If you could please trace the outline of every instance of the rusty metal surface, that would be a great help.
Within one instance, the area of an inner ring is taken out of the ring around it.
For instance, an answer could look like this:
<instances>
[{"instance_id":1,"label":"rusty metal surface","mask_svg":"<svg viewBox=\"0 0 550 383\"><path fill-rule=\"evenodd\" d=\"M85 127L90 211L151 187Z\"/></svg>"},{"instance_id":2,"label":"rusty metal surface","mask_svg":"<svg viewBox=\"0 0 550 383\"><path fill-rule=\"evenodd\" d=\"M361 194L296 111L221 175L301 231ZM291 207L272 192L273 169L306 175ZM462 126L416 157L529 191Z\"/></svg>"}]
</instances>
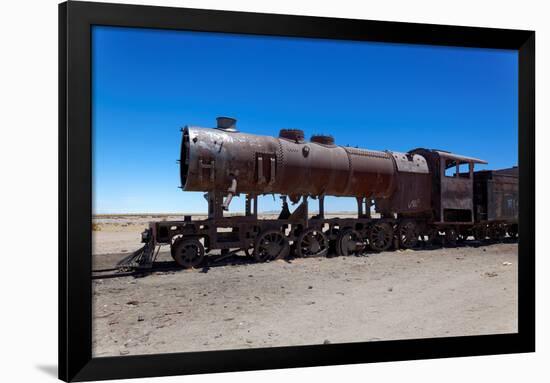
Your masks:
<instances>
[{"instance_id":1,"label":"rusty metal surface","mask_svg":"<svg viewBox=\"0 0 550 383\"><path fill-rule=\"evenodd\" d=\"M290 139L286 130L283 138L256 135L209 128L186 127L183 131L182 150L180 163L182 188L186 191L231 192L236 180L235 192L255 195L275 193L287 195L306 195L363 196L371 198L386 198L390 196L395 186L396 168L391 154L385 152L360 149L300 140Z\"/></svg>"},{"instance_id":2,"label":"rusty metal surface","mask_svg":"<svg viewBox=\"0 0 550 383\"><path fill-rule=\"evenodd\" d=\"M282 129L278 137L242 133L236 130L236 120L229 118L218 119L218 128L186 127L183 131L181 162L181 178L183 191L204 191L217 196L211 205L227 208L233 196L242 193L248 195L277 194L289 196L292 201L297 201L301 196L320 197L327 195L362 198L375 201L376 208L383 214L428 215L441 222L472 222L474 218L473 193L473 166L477 163L487 163L483 160L439 150L417 149L407 153L371 150L337 145L332 136L314 135L311 142L305 139L303 131L296 129ZM469 167L466 173L458 173L451 177L445 176L445 169L467 163ZM218 219L224 214L214 208L210 215Z\"/></svg>"},{"instance_id":3,"label":"rusty metal surface","mask_svg":"<svg viewBox=\"0 0 550 383\"><path fill-rule=\"evenodd\" d=\"M404 215L418 214L421 213L428 214L431 210L431 194L432 190L431 183L431 177L426 159L423 155L412 153L388 152L393 157L397 171L396 172L394 190L391 196L383 199L377 200L377 208L381 213L386 214L396 213Z\"/></svg>"},{"instance_id":4,"label":"rusty metal surface","mask_svg":"<svg viewBox=\"0 0 550 383\"><path fill-rule=\"evenodd\" d=\"M474 217L473 210L473 171L474 159L468 157L453 155L449 153L445 153L441 156L441 152L435 152L440 154L440 207L441 205L440 220L443 222L473 222ZM468 164L468 169L466 173L459 173L457 166L460 164ZM455 173L451 176L447 176L445 172L447 168L454 168ZM450 161L450 166L445 165Z\"/></svg>"},{"instance_id":5,"label":"rusty metal surface","mask_svg":"<svg viewBox=\"0 0 550 383\"><path fill-rule=\"evenodd\" d=\"M393 211L403 215L408 215L420 213L429 214L431 210L432 197L431 196L432 189L431 184L431 175L422 173L399 172L397 179L395 191L390 198L377 200L377 209L384 214L391 214Z\"/></svg>"},{"instance_id":6,"label":"rusty metal surface","mask_svg":"<svg viewBox=\"0 0 550 383\"><path fill-rule=\"evenodd\" d=\"M298 256L325 255L331 247L351 249L382 251L390 248L415 247L420 237L431 243L442 240L441 231L445 233L443 243L454 243L458 234L465 238L473 234L479 241L488 237L498 241L507 231L511 238L517 238L518 190L517 168L489 171L473 172L475 163L487 163L482 160L439 150L418 148L406 153L370 150L338 145L331 135L314 135L307 141L302 130L282 129L278 137L254 135L238 132L235 118L219 117L215 128L187 127L183 129L180 164L181 183L183 191L203 191L208 202L208 219L195 220L186 215L183 221L151 222L143 237L144 247L123 261L124 265L134 264L141 267L153 263L155 246L170 245L173 254L185 240L199 249L201 254L220 248L223 255L242 250L261 261L265 258L285 258L293 248ZM329 195L355 197L357 201L357 217L326 218L324 214L324 198ZM258 195L281 194L282 207L277 219L258 219ZM245 193L245 213L239 216L224 216L232 198ZM318 215L309 211L308 203L313 199L319 203ZM290 212L287 201L301 204ZM269 251L276 242L280 245L275 252Z\"/></svg>"},{"instance_id":7,"label":"rusty metal surface","mask_svg":"<svg viewBox=\"0 0 550 383\"><path fill-rule=\"evenodd\" d=\"M412 154L396 152L391 152L396 164L398 171L403 172L415 173L424 174L428 174L429 171L426 159L422 156L418 154Z\"/></svg>"},{"instance_id":8,"label":"rusty metal surface","mask_svg":"<svg viewBox=\"0 0 550 383\"><path fill-rule=\"evenodd\" d=\"M328 145L330 146L335 145L335 141L333 136L329 135L312 135L311 139L311 142L320 143L318 144Z\"/></svg>"},{"instance_id":9,"label":"rusty metal surface","mask_svg":"<svg viewBox=\"0 0 550 383\"><path fill-rule=\"evenodd\" d=\"M216 210L219 205L226 210L232 197L242 193L247 195L278 194L289 196L291 201L297 202L301 196L322 197L326 195L355 197L364 201L373 200L377 210L383 214L420 215L442 222L473 222L474 217L473 194L473 167L475 163L487 163L480 159L438 150L416 149L408 153L370 150L337 145L331 136L314 135L311 142L305 139L303 131L296 129L282 129L278 137L253 135L236 131L236 121L229 118L218 119L218 128L186 127L183 131L181 162L181 178L183 191L206 191L213 199L209 205L215 208L208 215L215 218L223 217L221 210ZM457 172L451 177L445 175L445 169L456 166ZM458 173L460 163L469 165L466 173Z\"/></svg>"},{"instance_id":10,"label":"rusty metal surface","mask_svg":"<svg viewBox=\"0 0 550 383\"><path fill-rule=\"evenodd\" d=\"M486 163L486 161L476 158L456 154L439 150L420 149L419 148L410 152L420 154L427 160L427 162L432 181L432 207L434 218L439 223L453 223L460 224L465 222L470 223L474 223L474 206L473 202L474 196L474 166L478 163ZM463 170L458 168L459 165L466 165L467 169ZM446 169L452 170L450 175L446 175Z\"/></svg>"},{"instance_id":11,"label":"rusty metal surface","mask_svg":"<svg viewBox=\"0 0 550 383\"><path fill-rule=\"evenodd\" d=\"M471 179L462 179L443 176L441 180L441 205L443 209L461 209L472 210L473 183Z\"/></svg>"},{"instance_id":12,"label":"rusty metal surface","mask_svg":"<svg viewBox=\"0 0 550 383\"><path fill-rule=\"evenodd\" d=\"M476 206L476 218L480 221L491 221L495 220L500 221L517 222L519 209L518 188L519 188L517 167L513 168L491 171L481 171L475 173L475 194L474 199Z\"/></svg>"}]
</instances>

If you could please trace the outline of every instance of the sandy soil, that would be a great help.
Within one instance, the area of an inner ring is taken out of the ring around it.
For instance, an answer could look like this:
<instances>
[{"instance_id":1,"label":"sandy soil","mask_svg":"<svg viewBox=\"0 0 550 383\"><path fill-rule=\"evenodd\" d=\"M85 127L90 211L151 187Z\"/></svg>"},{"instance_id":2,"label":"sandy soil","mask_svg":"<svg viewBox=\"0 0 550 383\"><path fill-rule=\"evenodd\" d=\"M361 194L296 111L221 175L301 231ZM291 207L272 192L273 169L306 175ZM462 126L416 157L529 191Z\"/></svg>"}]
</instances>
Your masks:
<instances>
[{"instance_id":1,"label":"sandy soil","mask_svg":"<svg viewBox=\"0 0 550 383\"><path fill-rule=\"evenodd\" d=\"M178 270L167 252L160 252L157 271L144 277L126 276L93 280L93 355L101 356L177 352L350 342L517 332L517 244L495 244L481 247L468 246L456 248L411 251L395 251L356 257L297 259L260 264L251 263L239 257L199 270ZM147 218L142 222L133 222L137 219L118 218L111 222L101 222L101 231L94 231L94 269L110 267L125 255L139 246L139 233L146 225Z\"/></svg>"}]
</instances>

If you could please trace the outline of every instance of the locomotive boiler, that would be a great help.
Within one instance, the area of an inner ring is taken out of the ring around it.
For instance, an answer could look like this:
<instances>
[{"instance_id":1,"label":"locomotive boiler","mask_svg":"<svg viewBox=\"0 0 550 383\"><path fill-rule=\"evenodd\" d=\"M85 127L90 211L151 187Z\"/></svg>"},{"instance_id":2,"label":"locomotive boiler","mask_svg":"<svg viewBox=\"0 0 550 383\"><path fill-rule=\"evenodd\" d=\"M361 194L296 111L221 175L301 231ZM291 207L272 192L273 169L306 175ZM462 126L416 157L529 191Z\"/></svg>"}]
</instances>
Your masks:
<instances>
[{"instance_id":1,"label":"locomotive boiler","mask_svg":"<svg viewBox=\"0 0 550 383\"><path fill-rule=\"evenodd\" d=\"M500 240L506 236L517 237L517 168L494 171L474 172L474 165L485 161L440 150L417 148L406 153L374 150L338 145L331 135L314 135L308 141L300 129L282 129L277 137L256 135L238 132L235 119L220 116L214 128L186 126L182 131L180 166L181 188L185 191L203 191L208 202L208 218L199 220L187 215L180 221L152 222L142 236L144 247L122 261L121 265L133 264L143 267L152 265L155 247L169 244L174 260L184 268L197 267L213 249L223 256L243 252L261 262L295 256L303 257L322 256L332 253L339 255L358 254L368 250L377 252L393 248L414 248L422 244L438 242L450 245L473 236L476 240ZM326 196L355 197L358 209L354 216L330 217L325 216L324 201ZM281 209L277 217L263 218L258 215L258 196L267 194L281 195ZM240 215L226 214L233 198L239 195L245 196L245 211ZM318 210L310 213L309 204L313 200L318 201ZM296 207L291 211L287 199Z\"/></svg>"},{"instance_id":2,"label":"locomotive boiler","mask_svg":"<svg viewBox=\"0 0 550 383\"><path fill-rule=\"evenodd\" d=\"M336 145L332 136L314 135L310 141L305 141L303 132L299 130L282 129L277 137L261 136L237 132L234 119L218 118L218 125L216 129L188 127L183 129L180 164L182 189L186 191L200 191L225 194L226 198L222 204L222 209L226 210L234 194L258 195L274 193L289 196L294 203L302 196L321 198L325 195L384 200L396 195L405 201L399 205L391 204L395 213L427 212L430 208L430 179L427 163L423 155L369 150ZM416 174L414 189L407 187L410 182L399 180L408 174Z\"/></svg>"}]
</instances>

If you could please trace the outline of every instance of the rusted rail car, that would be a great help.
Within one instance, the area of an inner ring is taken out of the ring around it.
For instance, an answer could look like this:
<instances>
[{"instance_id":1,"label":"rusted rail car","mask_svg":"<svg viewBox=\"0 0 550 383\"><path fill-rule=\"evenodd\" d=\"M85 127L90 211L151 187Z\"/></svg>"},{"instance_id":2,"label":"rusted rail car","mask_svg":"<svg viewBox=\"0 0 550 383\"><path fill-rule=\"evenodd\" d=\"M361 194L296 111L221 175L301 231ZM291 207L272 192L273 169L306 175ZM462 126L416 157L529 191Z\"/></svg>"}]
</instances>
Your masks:
<instances>
[{"instance_id":1,"label":"rusted rail car","mask_svg":"<svg viewBox=\"0 0 550 383\"><path fill-rule=\"evenodd\" d=\"M182 129L180 168L181 186L183 191L203 191L208 202L208 219L198 220L186 215L182 221L152 222L142 236L144 247L120 264L149 267L156 245L169 245L174 260L184 268L198 267L210 251L217 249L224 253L243 251L261 262L288 257L292 253L299 257L322 256L334 251L338 255L358 254L368 249L379 252L393 248L414 248L421 242L441 241L448 246L468 238L500 240L505 236L517 237L518 193L517 168L494 171L474 171L475 164L487 164L483 160L439 150L418 148L405 153L362 149L337 145L332 136L314 135L308 142L301 130L282 129L278 137L262 136L238 132L234 118L218 117L216 128L186 127ZM328 195L351 197L357 199L357 218L329 218L325 216L324 199ZM281 194L281 211L276 219L258 219L258 195ZM241 216L225 216L233 196L245 195L245 210ZM315 215L309 213L311 200L319 205ZM291 213L288 201L297 206Z\"/></svg>"}]
</instances>

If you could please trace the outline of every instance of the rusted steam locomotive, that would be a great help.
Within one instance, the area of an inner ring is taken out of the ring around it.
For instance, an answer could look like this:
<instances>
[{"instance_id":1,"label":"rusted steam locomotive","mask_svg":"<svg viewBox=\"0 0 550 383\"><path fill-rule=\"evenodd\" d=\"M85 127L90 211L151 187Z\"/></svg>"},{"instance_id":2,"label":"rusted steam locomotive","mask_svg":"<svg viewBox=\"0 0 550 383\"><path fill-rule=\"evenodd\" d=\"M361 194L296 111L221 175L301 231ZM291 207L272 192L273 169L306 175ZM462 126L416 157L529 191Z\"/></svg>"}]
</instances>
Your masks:
<instances>
[{"instance_id":1,"label":"rusted steam locomotive","mask_svg":"<svg viewBox=\"0 0 550 383\"><path fill-rule=\"evenodd\" d=\"M437 241L447 246L472 236L477 240L515 238L518 234L518 167L493 171L474 171L474 165L488 163L482 160L439 150L417 148L406 153L369 150L337 145L331 136L315 135L307 142L301 130L281 130L278 137L260 136L238 132L234 118L218 117L216 128L184 127L180 155L181 188L185 191L203 191L208 202L208 219L198 220L186 215L182 221L152 222L142 236L143 247L130 259L143 267L151 264L155 248L160 245L169 245L174 260L184 268L197 267L211 250L218 249L223 255L243 251L260 262L284 258L292 254L302 257L323 256L330 252L340 255L358 254L368 249L378 252L393 248L415 248L421 243ZM324 199L327 195L353 197L357 199L357 218L325 218ZM258 195L280 194L282 206L277 219L258 219ZM242 194L246 199L244 215L224 217L233 197ZM316 200L319 209L310 215L309 200ZM291 213L287 200L298 206Z\"/></svg>"}]
</instances>

